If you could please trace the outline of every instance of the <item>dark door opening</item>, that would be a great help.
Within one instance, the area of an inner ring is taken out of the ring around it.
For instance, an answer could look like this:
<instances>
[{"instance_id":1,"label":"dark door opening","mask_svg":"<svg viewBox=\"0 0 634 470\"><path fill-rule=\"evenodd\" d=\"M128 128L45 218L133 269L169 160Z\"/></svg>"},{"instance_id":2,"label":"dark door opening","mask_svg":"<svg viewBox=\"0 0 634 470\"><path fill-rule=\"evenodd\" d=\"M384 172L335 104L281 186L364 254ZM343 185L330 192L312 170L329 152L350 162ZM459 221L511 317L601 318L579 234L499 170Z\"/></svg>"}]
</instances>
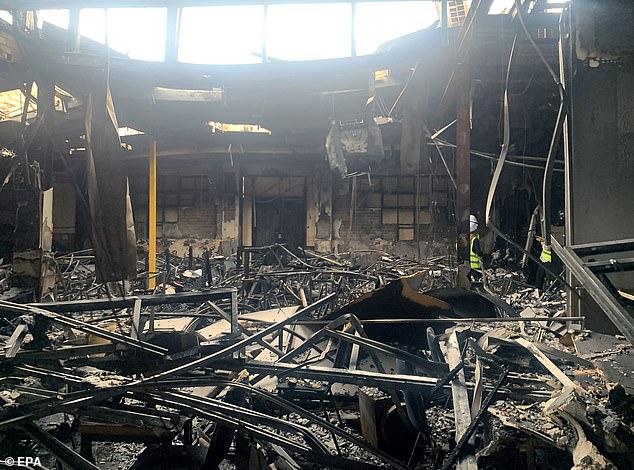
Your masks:
<instances>
[{"instance_id":1,"label":"dark door opening","mask_svg":"<svg viewBox=\"0 0 634 470\"><path fill-rule=\"evenodd\" d=\"M254 246L264 246L276 243L286 243L289 249L295 250L300 246L304 246L306 242L305 208L303 199L295 198L276 198L272 199L256 199L255 203L254 232Z\"/></svg>"}]
</instances>

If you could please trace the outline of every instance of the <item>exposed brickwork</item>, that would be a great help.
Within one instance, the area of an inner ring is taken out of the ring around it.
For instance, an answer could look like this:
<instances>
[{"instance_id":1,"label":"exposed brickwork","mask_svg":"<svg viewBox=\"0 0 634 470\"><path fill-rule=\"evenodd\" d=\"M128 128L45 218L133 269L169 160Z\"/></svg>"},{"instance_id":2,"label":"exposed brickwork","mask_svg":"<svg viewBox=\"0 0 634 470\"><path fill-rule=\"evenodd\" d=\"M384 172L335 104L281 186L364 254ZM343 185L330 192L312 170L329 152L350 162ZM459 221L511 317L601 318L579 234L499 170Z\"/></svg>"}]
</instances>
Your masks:
<instances>
[{"instance_id":1,"label":"exposed brickwork","mask_svg":"<svg viewBox=\"0 0 634 470\"><path fill-rule=\"evenodd\" d=\"M206 207L198 207L182 209L179 210L179 218L178 225L186 236L205 238L216 238L216 213L214 204Z\"/></svg>"},{"instance_id":2,"label":"exposed brickwork","mask_svg":"<svg viewBox=\"0 0 634 470\"><path fill-rule=\"evenodd\" d=\"M335 199L336 203L334 213L335 220L340 220L342 224L339 230L338 238L356 240L366 240L378 238L389 240L397 240L397 225L386 225L382 224L382 212L380 208L358 208L352 218L352 224L350 217L350 201Z\"/></svg>"},{"instance_id":3,"label":"exposed brickwork","mask_svg":"<svg viewBox=\"0 0 634 470\"><path fill-rule=\"evenodd\" d=\"M292 183L282 191L282 196L306 197L306 220L313 222L306 228L314 247L328 251L369 250L385 251L400 256L416 257L451 252L454 242L447 234L441 216L447 209L447 193L443 188L432 188L427 177L416 178L412 176L374 176L371 183L363 177L357 179L356 209L351 220L350 209L353 184L350 179L342 180L332 178L329 172L318 172L309 175L294 177L303 184L297 194L291 192ZM234 253L240 239L240 198L230 191L238 191L239 186L216 183L233 178L227 174L221 177L209 170L208 178L179 167L163 172L159 192L158 236L176 250L193 245L195 252L206 247L224 254ZM140 171L134 181L141 177L140 185L132 185L135 215L140 239L147 233L147 190L144 186L145 177ZM265 189L272 187L270 182L264 180L276 177L261 176ZM313 192L309 194L304 185L307 177ZM281 177L281 181L292 181L293 177ZM252 183L247 182L247 187L253 192ZM208 185L207 180L217 182Z\"/></svg>"}]
</instances>

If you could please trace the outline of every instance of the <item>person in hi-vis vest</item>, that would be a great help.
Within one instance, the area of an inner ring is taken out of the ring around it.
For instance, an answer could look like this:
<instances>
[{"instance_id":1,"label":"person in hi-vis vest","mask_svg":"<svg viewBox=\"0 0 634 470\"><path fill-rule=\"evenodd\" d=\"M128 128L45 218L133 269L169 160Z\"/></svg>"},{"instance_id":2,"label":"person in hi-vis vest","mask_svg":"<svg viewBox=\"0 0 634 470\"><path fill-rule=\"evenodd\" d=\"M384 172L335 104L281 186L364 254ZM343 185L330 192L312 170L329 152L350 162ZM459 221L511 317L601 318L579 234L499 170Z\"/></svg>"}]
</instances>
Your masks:
<instances>
[{"instance_id":1,"label":"person in hi-vis vest","mask_svg":"<svg viewBox=\"0 0 634 470\"><path fill-rule=\"evenodd\" d=\"M541 250L539 260L544 263L550 270L552 265L552 252L550 246L546 245L545 239L541 236L537 236L536 239L541 245ZM541 290L546 289L546 284L551 281L551 276L540 266L538 269L536 277L536 286Z\"/></svg>"},{"instance_id":2,"label":"person in hi-vis vest","mask_svg":"<svg viewBox=\"0 0 634 470\"><path fill-rule=\"evenodd\" d=\"M480 244L480 236L477 232L478 228L478 221L475 215L471 214L470 217L470 269L469 275L474 281L478 281L482 279L482 252Z\"/></svg>"}]
</instances>

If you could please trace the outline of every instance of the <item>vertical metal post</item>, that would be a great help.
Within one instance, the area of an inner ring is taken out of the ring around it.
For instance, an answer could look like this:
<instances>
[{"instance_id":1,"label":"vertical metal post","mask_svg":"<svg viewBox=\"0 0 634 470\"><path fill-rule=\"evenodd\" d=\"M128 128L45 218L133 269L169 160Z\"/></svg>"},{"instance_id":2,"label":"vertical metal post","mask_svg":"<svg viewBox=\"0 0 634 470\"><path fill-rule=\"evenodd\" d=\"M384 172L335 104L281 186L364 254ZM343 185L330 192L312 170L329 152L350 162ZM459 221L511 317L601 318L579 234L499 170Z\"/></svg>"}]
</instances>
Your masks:
<instances>
[{"instance_id":1,"label":"vertical metal post","mask_svg":"<svg viewBox=\"0 0 634 470\"><path fill-rule=\"evenodd\" d=\"M245 236L244 232L245 228L244 219L246 218L245 209L245 177L241 177L239 180L240 184L238 201L239 205L238 228L238 238L239 242L238 247L238 264L240 264L241 250L245 243Z\"/></svg>"},{"instance_id":2,"label":"vertical metal post","mask_svg":"<svg viewBox=\"0 0 634 470\"><path fill-rule=\"evenodd\" d=\"M170 252L168 248L166 248L164 253L165 259L165 279L164 284L166 284L170 281L171 269L171 259Z\"/></svg>"},{"instance_id":3,"label":"vertical metal post","mask_svg":"<svg viewBox=\"0 0 634 470\"><path fill-rule=\"evenodd\" d=\"M54 128L55 100L55 82L47 77L36 80L37 88L37 113L38 119L42 120L43 128L53 132ZM40 163L42 171L41 179L42 187L41 189L46 190L52 187L53 181L53 170L54 160L53 146L51 142L47 140L40 153L36 158ZM41 77L46 77L48 74L47 66L44 66L44 72ZM43 137L43 133L40 133L40 137Z\"/></svg>"},{"instance_id":4,"label":"vertical metal post","mask_svg":"<svg viewBox=\"0 0 634 470\"><path fill-rule=\"evenodd\" d=\"M142 329L141 314L142 301L140 298L136 298L134 303L132 319L131 337L135 339L141 339L141 327Z\"/></svg>"},{"instance_id":5,"label":"vertical metal post","mask_svg":"<svg viewBox=\"0 0 634 470\"><path fill-rule=\"evenodd\" d=\"M334 250L334 213L333 215L334 206L333 202L334 192L333 185L335 184L334 182L333 171L328 171L329 179L329 183L328 187L329 193L329 232L330 250Z\"/></svg>"},{"instance_id":6,"label":"vertical metal post","mask_svg":"<svg viewBox=\"0 0 634 470\"><path fill-rule=\"evenodd\" d=\"M457 136L456 159L457 208L458 228L458 258L463 261L469 258L469 230L470 202L470 86L470 73L468 64L462 63L456 68L457 82L457 115L456 130Z\"/></svg>"},{"instance_id":7,"label":"vertical metal post","mask_svg":"<svg viewBox=\"0 0 634 470\"><path fill-rule=\"evenodd\" d=\"M531 250L535 238L535 234L541 210L540 206L538 205L533 212L530 222L528 231L527 238L525 245L525 253L524 253L520 264L521 268L525 268L528 264L528 254Z\"/></svg>"},{"instance_id":8,"label":"vertical metal post","mask_svg":"<svg viewBox=\"0 0 634 470\"><path fill-rule=\"evenodd\" d=\"M231 318L230 316L231 324L231 332L230 336L233 338L241 338L241 332L239 328L238 317L238 290L235 288L233 288L231 294ZM233 352L233 357L237 359L241 356L241 352L245 350L243 349Z\"/></svg>"},{"instance_id":9,"label":"vertical metal post","mask_svg":"<svg viewBox=\"0 0 634 470\"><path fill-rule=\"evenodd\" d=\"M183 444L186 445L192 445L193 443L193 418L190 418L185 421L183 431Z\"/></svg>"},{"instance_id":10,"label":"vertical metal post","mask_svg":"<svg viewBox=\"0 0 634 470\"><path fill-rule=\"evenodd\" d=\"M250 274L250 269L251 251L247 249L245 251L244 246L242 251L243 259L243 265L245 276L249 276Z\"/></svg>"},{"instance_id":11,"label":"vertical metal post","mask_svg":"<svg viewBox=\"0 0 634 470\"><path fill-rule=\"evenodd\" d=\"M575 243L574 231L573 202L573 181L572 176L573 148L571 144L571 124L568 113L565 119L563 132L564 146L564 162L565 170L564 174L565 194L565 225L566 245L571 245ZM568 8L561 20L564 24L560 28L559 48L560 80L568 97L569 105L572 111L573 102L572 97L574 90L573 86L568 86L568 82L571 78L571 66L574 60L571 50L572 30L571 8ZM569 301L572 297L573 296L569 296Z\"/></svg>"},{"instance_id":12,"label":"vertical metal post","mask_svg":"<svg viewBox=\"0 0 634 470\"><path fill-rule=\"evenodd\" d=\"M355 58L357 54L356 47L356 29L355 25L356 19L356 0L352 0L351 5L351 56Z\"/></svg>"},{"instance_id":13,"label":"vertical metal post","mask_svg":"<svg viewBox=\"0 0 634 470\"><path fill-rule=\"evenodd\" d=\"M236 288L233 288L231 294L231 335L239 335L240 331L239 332L238 317L238 301L237 294L238 292Z\"/></svg>"},{"instance_id":14,"label":"vertical metal post","mask_svg":"<svg viewBox=\"0 0 634 470\"><path fill-rule=\"evenodd\" d=\"M69 18L69 23L67 35L66 46L66 51L69 52L75 53L79 52L80 48L79 19L80 20L80 8L74 8L70 9Z\"/></svg>"},{"instance_id":15,"label":"vertical metal post","mask_svg":"<svg viewBox=\"0 0 634 470\"><path fill-rule=\"evenodd\" d=\"M573 198L573 148L571 144L571 124L574 88L568 85L572 72L572 65L574 61L571 44L572 40L572 8L568 7L560 20L559 36L559 50L560 80L568 97L570 111L566 116L563 129L564 179L564 191L565 195L564 206L565 245L571 245L575 243L574 229ZM574 287L579 295L567 295L566 310L568 316L573 316L582 313L582 293L575 279L569 269L566 269L566 280L570 286ZM566 324L570 327L570 323Z\"/></svg>"},{"instance_id":16,"label":"vertical metal post","mask_svg":"<svg viewBox=\"0 0 634 470\"><path fill-rule=\"evenodd\" d=\"M150 140L149 157L149 181L148 228L148 289L154 290L156 284L156 224L157 202L157 144L155 139Z\"/></svg>"},{"instance_id":17,"label":"vertical metal post","mask_svg":"<svg viewBox=\"0 0 634 470\"><path fill-rule=\"evenodd\" d=\"M263 13L263 20L262 41L261 61L264 63L268 62L267 51L266 37L267 31L267 21L268 7L265 3L263 7L264 8Z\"/></svg>"},{"instance_id":18,"label":"vertical metal post","mask_svg":"<svg viewBox=\"0 0 634 470\"><path fill-rule=\"evenodd\" d=\"M167 14L165 52L165 61L170 62L177 62L180 25L180 17L181 9L176 7L168 7Z\"/></svg>"},{"instance_id":19,"label":"vertical metal post","mask_svg":"<svg viewBox=\"0 0 634 470\"><path fill-rule=\"evenodd\" d=\"M204 276L205 278L204 287L211 287L213 283L213 278L210 261L210 256L209 251L207 248L203 251L204 269Z\"/></svg>"},{"instance_id":20,"label":"vertical metal post","mask_svg":"<svg viewBox=\"0 0 634 470\"><path fill-rule=\"evenodd\" d=\"M441 27L442 27L444 43L448 44L448 0L442 0L441 5Z\"/></svg>"}]
</instances>

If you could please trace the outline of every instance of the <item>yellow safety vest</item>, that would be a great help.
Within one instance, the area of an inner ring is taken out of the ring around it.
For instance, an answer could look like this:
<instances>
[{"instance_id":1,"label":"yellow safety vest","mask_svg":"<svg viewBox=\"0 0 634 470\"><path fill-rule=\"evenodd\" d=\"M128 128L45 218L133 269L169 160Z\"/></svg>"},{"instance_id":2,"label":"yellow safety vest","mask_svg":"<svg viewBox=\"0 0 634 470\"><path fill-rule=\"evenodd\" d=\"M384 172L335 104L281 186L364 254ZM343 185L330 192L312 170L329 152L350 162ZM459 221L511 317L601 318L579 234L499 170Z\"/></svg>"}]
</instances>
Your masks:
<instances>
[{"instance_id":1,"label":"yellow safety vest","mask_svg":"<svg viewBox=\"0 0 634 470\"><path fill-rule=\"evenodd\" d=\"M542 250L540 256L540 261L543 263L550 263L552 258L551 254L551 250L546 248L545 245L542 245Z\"/></svg>"},{"instance_id":2,"label":"yellow safety vest","mask_svg":"<svg viewBox=\"0 0 634 470\"><path fill-rule=\"evenodd\" d=\"M473 247L474 241L475 240L480 238L479 234L471 237L470 246L470 265L471 269L478 269L478 271L481 267L480 259L478 255L473 251Z\"/></svg>"}]
</instances>

